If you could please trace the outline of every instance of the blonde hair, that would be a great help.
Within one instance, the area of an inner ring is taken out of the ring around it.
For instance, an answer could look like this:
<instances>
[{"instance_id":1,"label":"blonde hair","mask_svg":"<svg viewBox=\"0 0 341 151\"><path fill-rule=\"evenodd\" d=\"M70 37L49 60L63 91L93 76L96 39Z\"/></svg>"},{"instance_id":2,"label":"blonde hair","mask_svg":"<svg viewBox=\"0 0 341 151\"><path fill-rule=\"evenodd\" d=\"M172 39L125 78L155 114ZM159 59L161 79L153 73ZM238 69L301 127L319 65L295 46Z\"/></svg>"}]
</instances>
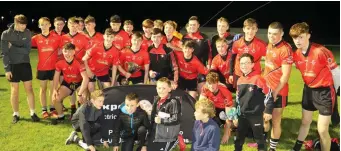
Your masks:
<instances>
[{"instance_id":1,"label":"blonde hair","mask_svg":"<svg viewBox=\"0 0 341 151\"><path fill-rule=\"evenodd\" d=\"M251 18L249 18L245 20L243 24L243 27L251 26L256 25L257 28L258 26L258 25L255 19Z\"/></svg>"},{"instance_id":2,"label":"blonde hair","mask_svg":"<svg viewBox=\"0 0 341 151\"><path fill-rule=\"evenodd\" d=\"M96 90L92 92L91 93L90 98L93 100L95 100L100 97L104 97L103 91L101 90Z\"/></svg>"},{"instance_id":3,"label":"blonde hair","mask_svg":"<svg viewBox=\"0 0 341 151\"><path fill-rule=\"evenodd\" d=\"M209 72L206 77L206 82L208 82L210 84L214 84L219 82L219 75L215 72Z\"/></svg>"},{"instance_id":4,"label":"blonde hair","mask_svg":"<svg viewBox=\"0 0 341 151\"><path fill-rule=\"evenodd\" d=\"M38 20L38 24L42 24L45 20L46 21L50 23L50 19L46 17L42 17Z\"/></svg>"},{"instance_id":5,"label":"blonde hair","mask_svg":"<svg viewBox=\"0 0 341 151\"><path fill-rule=\"evenodd\" d=\"M209 100L205 98L206 99L201 99L195 103L195 108L196 110L201 109L201 112L205 114L208 114L209 116L209 118L213 118L215 115L215 107L213 103L214 102L212 102Z\"/></svg>"}]
</instances>

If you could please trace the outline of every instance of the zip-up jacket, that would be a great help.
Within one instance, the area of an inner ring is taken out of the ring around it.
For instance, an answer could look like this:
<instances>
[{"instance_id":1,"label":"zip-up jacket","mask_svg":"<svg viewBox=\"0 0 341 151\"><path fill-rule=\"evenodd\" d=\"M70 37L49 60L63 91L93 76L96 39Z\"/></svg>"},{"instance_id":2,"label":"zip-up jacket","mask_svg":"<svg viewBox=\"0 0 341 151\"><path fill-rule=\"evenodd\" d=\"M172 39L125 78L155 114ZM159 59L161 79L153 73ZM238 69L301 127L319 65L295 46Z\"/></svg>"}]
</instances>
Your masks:
<instances>
[{"instance_id":1,"label":"zip-up jacket","mask_svg":"<svg viewBox=\"0 0 341 151\"><path fill-rule=\"evenodd\" d=\"M139 107L137 109L133 114L129 114L125 108L125 104L124 104L120 106L117 123L115 123L116 125L114 128L113 142L113 146L119 146L119 142L120 138L124 139L133 137L137 136L138 129L140 126L144 126L147 130L148 129L150 128L150 124L147 113L144 111ZM144 142L139 142L145 145L146 146L147 145L146 141Z\"/></svg>"},{"instance_id":2,"label":"zip-up jacket","mask_svg":"<svg viewBox=\"0 0 341 151\"><path fill-rule=\"evenodd\" d=\"M11 64L13 64L30 63L29 52L30 54L31 46L31 32L27 29L26 28L24 32L14 30L14 24L12 24L9 28L2 33L1 38L1 49L3 53L4 57L3 59L4 67L5 71L7 72L11 71ZM10 45L11 43L11 47L9 47Z\"/></svg>"},{"instance_id":3,"label":"zip-up jacket","mask_svg":"<svg viewBox=\"0 0 341 151\"><path fill-rule=\"evenodd\" d=\"M72 117L71 121L72 125L75 129L80 129L84 139L87 145L94 145L94 143L91 136L91 129L98 129L105 130L100 128L101 120L103 120L102 111L101 109L98 109L91 104L92 105L84 104L76 111L76 112ZM101 131L101 136L104 137L107 132L103 131ZM107 138L102 138L105 140L107 140Z\"/></svg>"},{"instance_id":4,"label":"zip-up jacket","mask_svg":"<svg viewBox=\"0 0 341 151\"><path fill-rule=\"evenodd\" d=\"M245 75L239 78L237 82L237 108L239 111L239 115L245 116L250 115L262 115L264 111L264 113L272 114L272 112L274 107L274 103L273 98L271 95L271 90L266 84L266 82L264 78L260 75L253 71L252 72L245 76Z\"/></svg>"},{"instance_id":5,"label":"zip-up jacket","mask_svg":"<svg viewBox=\"0 0 341 151\"><path fill-rule=\"evenodd\" d=\"M155 136L154 141L157 142L171 142L176 140L180 130L181 107L180 98L174 97L169 94L169 95L165 100L161 101L161 98L157 96L154 99L153 107L151 115L151 123L153 124L153 128L155 131ZM159 112L163 112L169 114L170 116L171 117L161 118L161 122L160 124L156 124L154 120L156 116L157 116Z\"/></svg>"}]
</instances>

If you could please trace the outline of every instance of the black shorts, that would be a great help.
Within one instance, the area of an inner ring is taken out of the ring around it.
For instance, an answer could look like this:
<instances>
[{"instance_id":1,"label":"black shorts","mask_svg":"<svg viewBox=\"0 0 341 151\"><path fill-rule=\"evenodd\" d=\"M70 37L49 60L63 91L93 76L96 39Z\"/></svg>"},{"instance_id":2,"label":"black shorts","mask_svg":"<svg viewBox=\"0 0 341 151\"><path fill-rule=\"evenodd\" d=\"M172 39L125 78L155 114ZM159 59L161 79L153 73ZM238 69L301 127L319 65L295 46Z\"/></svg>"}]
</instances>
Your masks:
<instances>
[{"instance_id":1,"label":"black shorts","mask_svg":"<svg viewBox=\"0 0 341 151\"><path fill-rule=\"evenodd\" d=\"M39 80L48 80L52 81L54 76L55 70L47 70L43 71L37 70L37 73L36 78Z\"/></svg>"},{"instance_id":2,"label":"black shorts","mask_svg":"<svg viewBox=\"0 0 341 151\"><path fill-rule=\"evenodd\" d=\"M100 81L101 82L111 82L111 80L109 74L102 76L94 76L93 78L89 78L89 82L96 82L96 79Z\"/></svg>"},{"instance_id":3,"label":"black shorts","mask_svg":"<svg viewBox=\"0 0 341 151\"><path fill-rule=\"evenodd\" d=\"M206 78L205 75L201 74L198 74L198 75L197 79L198 83L206 82Z\"/></svg>"},{"instance_id":4,"label":"black shorts","mask_svg":"<svg viewBox=\"0 0 341 151\"><path fill-rule=\"evenodd\" d=\"M332 115L333 109L336 99L336 95L335 90L333 86L327 87L314 88L310 88L306 85L304 85L302 100L302 108L309 111L314 111L319 110L319 114L322 115L329 116L327 115Z\"/></svg>"},{"instance_id":5,"label":"black shorts","mask_svg":"<svg viewBox=\"0 0 341 151\"><path fill-rule=\"evenodd\" d=\"M285 96L277 95L277 100L276 100L274 108L285 108L287 106L288 102L288 96Z\"/></svg>"},{"instance_id":6,"label":"black shorts","mask_svg":"<svg viewBox=\"0 0 341 151\"><path fill-rule=\"evenodd\" d=\"M197 78L191 80L189 79L185 79L181 77L179 77L178 84L178 88L185 91L197 91L197 87L198 83Z\"/></svg>"},{"instance_id":7,"label":"black shorts","mask_svg":"<svg viewBox=\"0 0 341 151\"><path fill-rule=\"evenodd\" d=\"M20 64L11 64L10 67L11 68L10 70L12 74L12 76L11 80L8 81L12 82L17 82L24 81L22 82L31 81L32 79L32 71L30 63L22 63Z\"/></svg>"},{"instance_id":8,"label":"black shorts","mask_svg":"<svg viewBox=\"0 0 341 151\"><path fill-rule=\"evenodd\" d=\"M133 77L135 78L131 77L127 80L130 80L127 82L131 83L130 82L133 84L144 83L144 76L143 75L139 77ZM122 80L126 79L124 76L120 75L119 74L117 81L117 83L118 81L121 86L122 84Z\"/></svg>"},{"instance_id":9,"label":"black shorts","mask_svg":"<svg viewBox=\"0 0 341 151\"><path fill-rule=\"evenodd\" d=\"M72 95L74 91L78 89L79 86L81 86L81 82L77 83L67 83L67 82L63 80L62 84L60 84L66 87L70 90L71 90L71 93L68 95Z\"/></svg>"}]
</instances>

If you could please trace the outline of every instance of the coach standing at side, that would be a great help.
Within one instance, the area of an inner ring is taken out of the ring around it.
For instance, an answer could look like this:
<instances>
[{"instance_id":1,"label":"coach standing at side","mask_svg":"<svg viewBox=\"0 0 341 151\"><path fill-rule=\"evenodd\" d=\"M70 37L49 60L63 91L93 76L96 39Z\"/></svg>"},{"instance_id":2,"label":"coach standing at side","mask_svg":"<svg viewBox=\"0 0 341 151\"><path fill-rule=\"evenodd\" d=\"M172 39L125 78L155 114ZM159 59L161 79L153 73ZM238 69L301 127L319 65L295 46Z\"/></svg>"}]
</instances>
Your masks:
<instances>
[{"instance_id":1,"label":"coach standing at side","mask_svg":"<svg viewBox=\"0 0 341 151\"><path fill-rule=\"evenodd\" d=\"M32 87L32 72L29 55L31 48L31 32L26 28L27 22L27 18L21 14L14 17L14 24L12 25L6 30L2 33L1 38L1 48L3 52L4 56L3 61L6 74L6 78L9 80L11 87L11 103L13 111L13 123L17 123L19 120L19 82L21 81L23 82L27 97L30 110L30 114L32 119L32 121L36 122L40 120L35 113L35 106L34 95Z\"/></svg>"}]
</instances>

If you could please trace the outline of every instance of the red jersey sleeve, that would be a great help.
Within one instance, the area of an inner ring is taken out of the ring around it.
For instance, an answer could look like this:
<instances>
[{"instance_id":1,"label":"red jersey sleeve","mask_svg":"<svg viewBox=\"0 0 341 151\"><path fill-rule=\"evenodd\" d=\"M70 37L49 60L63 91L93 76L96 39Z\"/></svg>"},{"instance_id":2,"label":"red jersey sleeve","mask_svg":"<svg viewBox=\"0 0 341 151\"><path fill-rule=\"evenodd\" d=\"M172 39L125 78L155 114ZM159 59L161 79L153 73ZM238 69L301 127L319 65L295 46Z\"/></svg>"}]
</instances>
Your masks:
<instances>
[{"instance_id":1,"label":"red jersey sleeve","mask_svg":"<svg viewBox=\"0 0 341 151\"><path fill-rule=\"evenodd\" d=\"M80 64L80 68L79 69L80 73L84 71L86 71L84 64Z\"/></svg>"},{"instance_id":2,"label":"red jersey sleeve","mask_svg":"<svg viewBox=\"0 0 341 151\"><path fill-rule=\"evenodd\" d=\"M268 86L267 87L266 82L264 78L260 76L259 77L257 80L257 84L256 85L261 88L263 93L266 94L268 94L270 90Z\"/></svg>"},{"instance_id":3,"label":"red jersey sleeve","mask_svg":"<svg viewBox=\"0 0 341 151\"><path fill-rule=\"evenodd\" d=\"M285 48L279 53L281 54L279 54L282 61L282 64L289 64L289 65L293 63L293 59L292 52L291 48L286 47L286 50Z\"/></svg>"},{"instance_id":4,"label":"red jersey sleeve","mask_svg":"<svg viewBox=\"0 0 341 151\"><path fill-rule=\"evenodd\" d=\"M238 46L237 45L239 40L235 42L234 42L232 46L232 54L238 54L238 47L237 49Z\"/></svg>"},{"instance_id":5,"label":"red jersey sleeve","mask_svg":"<svg viewBox=\"0 0 341 151\"><path fill-rule=\"evenodd\" d=\"M150 64L150 58L148 53L144 51L143 64L144 65Z\"/></svg>"},{"instance_id":6,"label":"red jersey sleeve","mask_svg":"<svg viewBox=\"0 0 341 151\"><path fill-rule=\"evenodd\" d=\"M116 51L113 55L113 59L112 64L115 65L119 65L120 63L120 55L119 51Z\"/></svg>"},{"instance_id":7,"label":"red jersey sleeve","mask_svg":"<svg viewBox=\"0 0 341 151\"><path fill-rule=\"evenodd\" d=\"M31 42L32 47L37 47L37 35L36 35L32 37Z\"/></svg>"},{"instance_id":8,"label":"red jersey sleeve","mask_svg":"<svg viewBox=\"0 0 341 151\"><path fill-rule=\"evenodd\" d=\"M56 71L61 72L62 68L61 67L60 62L57 62L55 66L56 66Z\"/></svg>"},{"instance_id":9,"label":"red jersey sleeve","mask_svg":"<svg viewBox=\"0 0 341 151\"><path fill-rule=\"evenodd\" d=\"M218 70L218 66L219 66L217 63L217 59L215 56L212 61L212 62L211 66L210 66L212 70Z\"/></svg>"},{"instance_id":10,"label":"red jersey sleeve","mask_svg":"<svg viewBox=\"0 0 341 151\"><path fill-rule=\"evenodd\" d=\"M319 54L319 58L320 62L324 64L325 63L326 63L328 68L331 70L335 69L338 66L331 51L324 47L321 48L322 53Z\"/></svg>"},{"instance_id":11,"label":"red jersey sleeve","mask_svg":"<svg viewBox=\"0 0 341 151\"><path fill-rule=\"evenodd\" d=\"M261 41L260 41L259 45L260 43L260 48L261 56L266 56L267 44L265 42Z\"/></svg>"},{"instance_id":12,"label":"red jersey sleeve","mask_svg":"<svg viewBox=\"0 0 341 151\"><path fill-rule=\"evenodd\" d=\"M204 74L204 75L208 74L208 69L197 59L196 58L195 65L196 66L198 71L200 74Z\"/></svg>"}]
</instances>

